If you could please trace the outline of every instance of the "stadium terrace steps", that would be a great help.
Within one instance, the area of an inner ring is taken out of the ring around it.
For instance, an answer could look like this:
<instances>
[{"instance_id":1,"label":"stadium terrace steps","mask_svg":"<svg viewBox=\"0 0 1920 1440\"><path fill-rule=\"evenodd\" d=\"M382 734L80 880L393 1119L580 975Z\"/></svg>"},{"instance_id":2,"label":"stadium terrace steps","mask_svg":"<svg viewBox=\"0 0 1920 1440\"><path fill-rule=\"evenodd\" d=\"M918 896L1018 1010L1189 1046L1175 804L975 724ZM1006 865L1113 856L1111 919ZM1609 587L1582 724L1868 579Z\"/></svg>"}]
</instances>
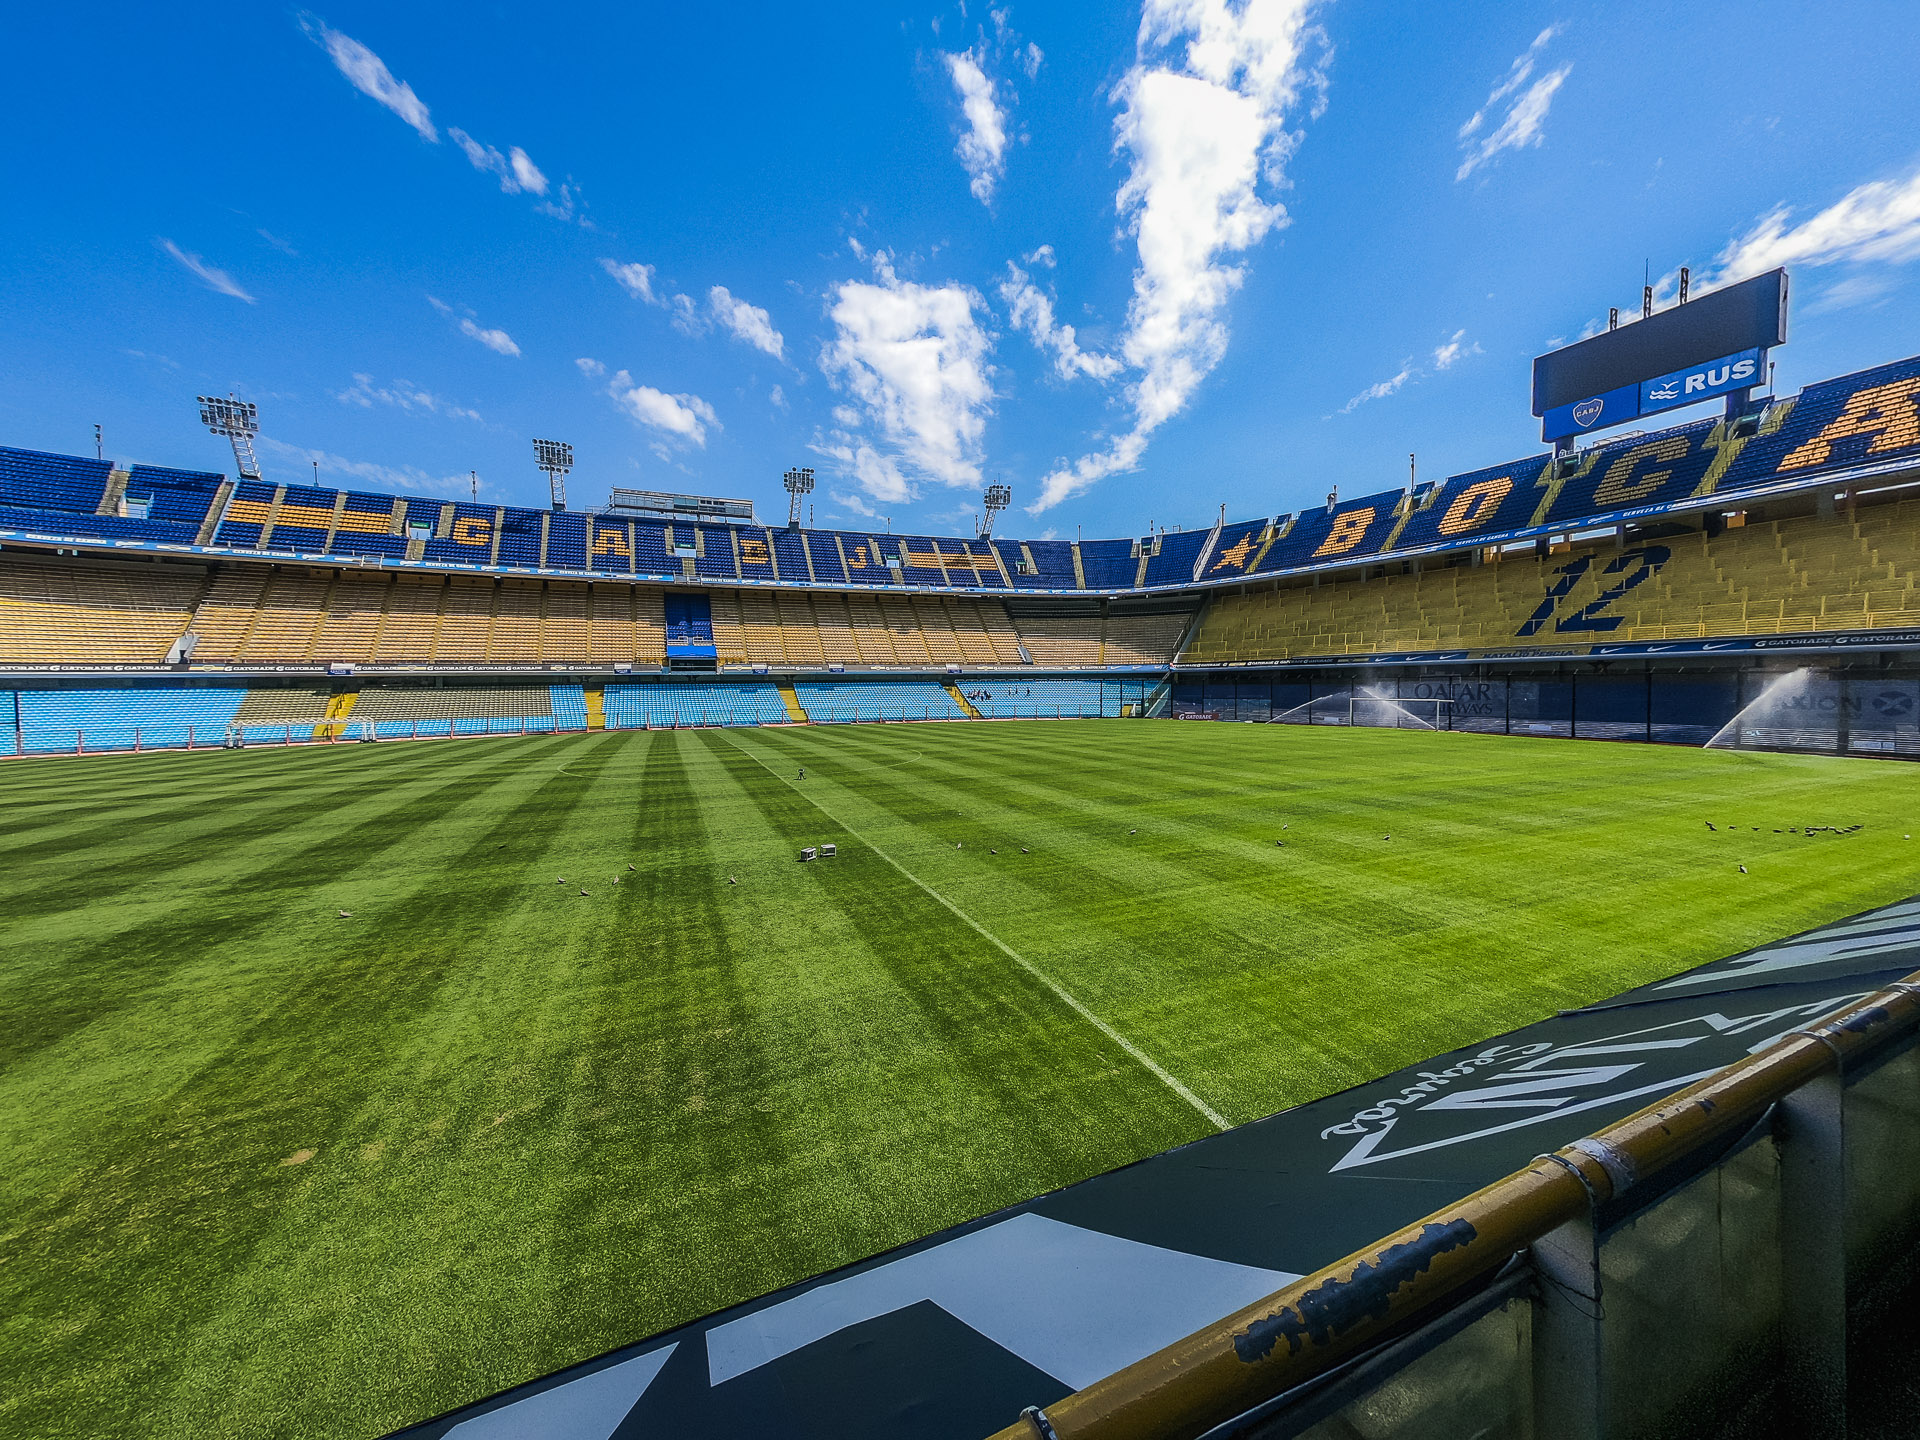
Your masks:
<instances>
[{"instance_id":1,"label":"stadium terrace steps","mask_svg":"<svg viewBox=\"0 0 1920 1440\"><path fill-rule=\"evenodd\" d=\"M616 683L605 686L605 714L608 729L668 728L698 726L733 726L786 723L791 716L776 686L768 681L719 682L666 680L644 683Z\"/></svg>"},{"instance_id":2,"label":"stadium terrace steps","mask_svg":"<svg viewBox=\"0 0 1920 1440\"><path fill-rule=\"evenodd\" d=\"M777 689L788 718L795 723L808 723L809 717L799 700L792 681L783 678L777 684Z\"/></svg>"},{"instance_id":3,"label":"stadium terrace steps","mask_svg":"<svg viewBox=\"0 0 1920 1440\"><path fill-rule=\"evenodd\" d=\"M963 694L954 682L943 682L943 688L959 707L971 718L984 718L968 697Z\"/></svg>"},{"instance_id":4,"label":"stadium terrace steps","mask_svg":"<svg viewBox=\"0 0 1920 1440\"><path fill-rule=\"evenodd\" d=\"M246 692L242 688L154 684L133 687L71 688L11 691L7 753L44 753L202 745L217 746L240 709Z\"/></svg>"},{"instance_id":5,"label":"stadium terrace steps","mask_svg":"<svg viewBox=\"0 0 1920 1440\"><path fill-rule=\"evenodd\" d=\"M1132 608L1140 602L1105 602L1091 599L1080 602L1008 602L1020 642L1036 666L1096 669L1107 666L1162 665L1170 662L1196 611L1192 602L1147 601L1146 608Z\"/></svg>"},{"instance_id":6,"label":"stadium terrace steps","mask_svg":"<svg viewBox=\"0 0 1920 1440\"><path fill-rule=\"evenodd\" d=\"M1556 646L1607 640L1639 642L1911 627L1920 613L1920 500L1904 500L1828 517L1811 516L1736 526L1713 538L1698 530L1621 543L1606 540L1540 557L1507 555L1497 562L1288 585L1255 593L1217 596L1182 659L1185 664L1242 663L1307 656Z\"/></svg>"},{"instance_id":7,"label":"stadium terrace steps","mask_svg":"<svg viewBox=\"0 0 1920 1440\"><path fill-rule=\"evenodd\" d=\"M334 705L342 697L329 688L305 686L249 688L232 719L245 726L299 724L312 725L334 717Z\"/></svg>"},{"instance_id":8,"label":"stadium terrace steps","mask_svg":"<svg viewBox=\"0 0 1920 1440\"><path fill-rule=\"evenodd\" d=\"M356 692L349 691L334 695L329 701L325 713L325 723L315 727L311 737L317 740L338 738L345 730L345 723L351 718L358 696Z\"/></svg>"},{"instance_id":9,"label":"stadium terrace steps","mask_svg":"<svg viewBox=\"0 0 1920 1440\"><path fill-rule=\"evenodd\" d=\"M0 556L0 665L159 665L187 627L206 572L199 566L167 566L131 561L55 560L9 552Z\"/></svg>"},{"instance_id":10,"label":"stadium terrace steps","mask_svg":"<svg viewBox=\"0 0 1920 1440\"><path fill-rule=\"evenodd\" d=\"M821 680L802 677L795 680L795 691L810 720L815 723L846 723L860 721L891 720L962 719L969 718L959 702L940 681L929 679L870 680Z\"/></svg>"}]
</instances>

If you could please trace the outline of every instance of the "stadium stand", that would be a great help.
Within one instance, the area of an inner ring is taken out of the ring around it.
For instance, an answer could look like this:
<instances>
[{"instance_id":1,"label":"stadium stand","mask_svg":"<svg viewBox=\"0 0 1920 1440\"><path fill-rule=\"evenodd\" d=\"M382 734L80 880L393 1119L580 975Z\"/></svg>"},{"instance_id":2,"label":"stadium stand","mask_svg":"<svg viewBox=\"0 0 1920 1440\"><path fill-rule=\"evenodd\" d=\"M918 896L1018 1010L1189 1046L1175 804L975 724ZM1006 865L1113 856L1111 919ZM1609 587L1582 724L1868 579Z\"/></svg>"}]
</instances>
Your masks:
<instances>
[{"instance_id":1,"label":"stadium stand","mask_svg":"<svg viewBox=\"0 0 1920 1440\"><path fill-rule=\"evenodd\" d=\"M818 723L841 723L882 720L968 719L967 713L939 681L907 679L878 681L799 679L794 686L799 702L811 721Z\"/></svg>"},{"instance_id":2,"label":"stadium stand","mask_svg":"<svg viewBox=\"0 0 1920 1440\"><path fill-rule=\"evenodd\" d=\"M1199 665L1424 650L1550 647L1601 639L1650 641L1866 630L1920 625L1920 500L1900 500L1855 511L1738 525L1714 537L1701 530L1678 530L1626 543L1608 538L1541 557L1505 555L1495 563L1459 563L1400 574L1354 571L1332 582L1304 581L1214 600L1184 658Z\"/></svg>"},{"instance_id":3,"label":"stadium stand","mask_svg":"<svg viewBox=\"0 0 1920 1440\"><path fill-rule=\"evenodd\" d=\"M0 556L0 664L22 667L160 665L186 629L207 574L203 567L128 561L46 558L9 551Z\"/></svg>"},{"instance_id":4,"label":"stadium stand","mask_svg":"<svg viewBox=\"0 0 1920 1440\"><path fill-rule=\"evenodd\" d=\"M789 717L773 683L764 681L733 684L674 680L643 684L611 684L605 687L604 699L607 729L674 728L707 725L735 726L786 723Z\"/></svg>"},{"instance_id":5,"label":"stadium stand","mask_svg":"<svg viewBox=\"0 0 1920 1440\"><path fill-rule=\"evenodd\" d=\"M336 738L352 687L333 681L296 699L299 674L358 675L353 686L420 676L422 697L364 711L363 724L493 725L541 718L500 700L495 672L575 670L623 675L606 695L608 724L680 723L681 706L751 724L792 718L773 684L715 677L713 691L642 697L645 671L778 672L818 691L819 716L1113 713L1126 709L1265 720L1311 704L1316 723L1338 723L1365 661L1372 685L1435 684L1498 698L1498 728L1533 733L1693 740L1742 695L1769 650L1861 656L1831 701L1855 720L1829 733L1833 747L1908 750L1905 730L1875 724L1899 709L1901 651L1920 648L1920 357L1824 381L1727 415L1612 439L1283 515L1121 540L984 540L636 519L294 485L0 448L0 658L19 693L42 691L36 672L86 673L108 695L133 673L224 674L248 692L241 723ZM600 721L579 686L561 686L546 712L561 729ZM1438 705L1458 728L1494 727L1493 701ZM140 705L122 697L99 728L113 734ZM1710 676L1684 656L1749 656ZM1101 675L1149 671L1136 692ZM904 689L871 672L921 672ZM995 704L955 697L992 690Z\"/></svg>"},{"instance_id":6,"label":"stadium stand","mask_svg":"<svg viewBox=\"0 0 1920 1440\"><path fill-rule=\"evenodd\" d=\"M11 691L13 718L10 753L39 753L179 747L189 744L218 745L247 695L243 688L150 684L137 687L71 688Z\"/></svg>"},{"instance_id":7,"label":"stadium stand","mask_svg":"<svg viewBox=\"0 0 1920 1440\"><path fill-rule=\"evenodd\" d=\"M1144 697L1144 687L1137 686L1130 696L1121 683L1113 681L1017 677L1011 681L993 677L962 687L967 698L983 716L996 719L1019 718L1118 717L1123 704Z\"/></svg>"},{"instance_id":8,"label":"stadium stand","mask_svg":"<svg viewBox=\"0 0 1920 1440\"><path fill-rule=\"evenodd\" d=\"M545 687L517 686L382 686L360 690L349 717L349 730L356 733L362 725L372 725L379 736L445 733L450 727L453 734L550 731L556 727L555 690ZM584 712L579 725L565 728L584 728Z\"/></svg>"}]
</instances>

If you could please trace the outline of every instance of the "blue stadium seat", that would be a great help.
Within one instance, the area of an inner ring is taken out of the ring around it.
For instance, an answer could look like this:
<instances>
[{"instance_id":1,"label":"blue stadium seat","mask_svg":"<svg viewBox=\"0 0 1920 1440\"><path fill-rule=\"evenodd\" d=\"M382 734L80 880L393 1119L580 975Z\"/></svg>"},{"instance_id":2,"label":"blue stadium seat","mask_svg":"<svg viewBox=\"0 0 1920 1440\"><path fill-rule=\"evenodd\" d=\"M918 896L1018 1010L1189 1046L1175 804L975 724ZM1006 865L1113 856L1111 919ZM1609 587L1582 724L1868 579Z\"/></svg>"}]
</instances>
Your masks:
<instances>
[{"instance_id":1,"label":"blue stadium seat","mask_svg":"<svg viewBox=\"0 0 1920 1440\"><path fill-rule=\"evenodd\" d=\"M965 680L960 686L978 711L990 718L1057 718L1119 715L1123 692L1122 683L1092 679L1002 678L988 677ZM1143 688L1135 681L1134 690ZM1127 700L1136 698L1128 692Z\"/></svg>"},{"instance_id":2,"label":"blue stadium seat","mask_svg":"<svg viewBox=\"0 0 1920 1440\"><path fill-rule=\"evenodd\" d=\"M957 719L969 718L938 681L923 679L878 680L825 680L795 679L796 696L812 722L831 723L882 720Z\"/></svg>"},{"instance_id":3,"label":"blue stadium seat","mask_svg":"<svg viewBox=\"0 0 1920 1440\"><path fill-rule=\"evenodd\" d=\"M219 746L247 693L243 687L212 687L155 685L134 688L23 690L12 693L13 704L6 706L15 719L15 735L24 754L187 746Z\"/></svg>"},{"instance_id":4,"label":"blue stadium seat","mask_svg":"<svg viewBox=\"0 0 1920 1440\"><path fill-rule=\"evenodd\" d=\"M744 726L786 722L789 718L773 681L721 682L664 680L655 682L607 685L603 696L608 729L670 728L707 725Z\"/></svg>"}]
</instances>

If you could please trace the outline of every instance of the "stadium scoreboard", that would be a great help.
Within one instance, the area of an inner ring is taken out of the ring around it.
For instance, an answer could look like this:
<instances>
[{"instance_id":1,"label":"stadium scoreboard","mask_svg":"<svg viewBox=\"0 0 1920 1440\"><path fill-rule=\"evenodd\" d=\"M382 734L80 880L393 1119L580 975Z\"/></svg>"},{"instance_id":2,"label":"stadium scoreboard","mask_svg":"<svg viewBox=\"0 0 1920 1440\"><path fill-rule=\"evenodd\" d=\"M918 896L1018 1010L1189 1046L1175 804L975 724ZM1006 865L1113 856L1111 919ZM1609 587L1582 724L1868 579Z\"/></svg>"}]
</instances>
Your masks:
<instances>
[{"instance_id":1,"label":"stadium scoreboard","mask_svg":"<svg viewBox=\"0 0 1920 1440\"><path fill-rule=\"evenodd\" d=\"M1535 358L1532 413L1543 420L1542 439L1556 441L1754 386L1764 380L1766 351L1787 339L1788 278L1784 269L1776 269Z\"/></svg>"}]
</instances>

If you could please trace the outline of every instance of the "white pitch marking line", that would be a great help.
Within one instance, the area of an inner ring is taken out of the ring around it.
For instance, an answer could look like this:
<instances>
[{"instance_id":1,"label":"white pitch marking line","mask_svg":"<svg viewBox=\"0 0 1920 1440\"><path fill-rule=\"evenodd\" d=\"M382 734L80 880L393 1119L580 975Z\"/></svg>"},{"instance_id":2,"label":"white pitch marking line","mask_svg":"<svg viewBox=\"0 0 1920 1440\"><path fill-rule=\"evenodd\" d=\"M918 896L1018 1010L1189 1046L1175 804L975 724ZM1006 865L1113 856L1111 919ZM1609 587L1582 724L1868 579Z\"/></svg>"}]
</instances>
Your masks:
<instances>
[{"instance_id":1,"label":"white pitch marking line","mask_svg":"<svg viewBox=\"0 0 1920 1440\"><path fill-rule=\"evenodd\" d=\"M1018 953L850 825L833 814L812 795L801 792L815 808L962 921L1038 981L1202 1115L1221 1132L1232 1128L1230 1123L1191 1090L1038 967ZM778 773L760 757L729 739L728 743L794 789L797 783Z\"/></svg>"}]
</instances>

